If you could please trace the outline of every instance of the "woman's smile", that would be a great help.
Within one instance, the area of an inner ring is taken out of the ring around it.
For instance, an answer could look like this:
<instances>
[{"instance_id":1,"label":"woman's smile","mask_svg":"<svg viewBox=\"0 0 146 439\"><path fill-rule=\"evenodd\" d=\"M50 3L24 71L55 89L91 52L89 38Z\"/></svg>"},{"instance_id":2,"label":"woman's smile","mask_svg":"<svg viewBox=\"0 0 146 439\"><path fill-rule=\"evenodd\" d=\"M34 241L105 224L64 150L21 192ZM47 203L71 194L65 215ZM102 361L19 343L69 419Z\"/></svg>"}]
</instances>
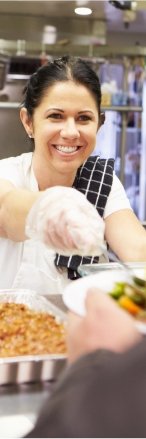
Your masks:
<instances>
[{"instance_id":1,"label":"woman's smile","mask_svg":"<svg viewBox=\"0 0 146 439\"><path fill-rule=\"evenodd\" d=\"M59 145L53 145L54 148L61 153L66 154L72 154L76 152L81 147L79 146L75 146Z\"/></svg>"}]
</instances>

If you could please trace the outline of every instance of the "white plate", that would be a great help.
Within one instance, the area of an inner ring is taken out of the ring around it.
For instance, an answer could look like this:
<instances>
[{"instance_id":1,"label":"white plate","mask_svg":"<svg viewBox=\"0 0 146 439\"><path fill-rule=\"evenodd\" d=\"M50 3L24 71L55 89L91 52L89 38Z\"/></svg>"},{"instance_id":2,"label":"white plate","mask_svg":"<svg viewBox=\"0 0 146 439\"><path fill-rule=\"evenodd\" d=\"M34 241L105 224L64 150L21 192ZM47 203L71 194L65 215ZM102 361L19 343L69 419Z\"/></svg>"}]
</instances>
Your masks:
<instances>
[{"instance_id":1,"label":"white plate","mask_svg":"<svg viewBox=\"0 0 146 439\"><path fill-rule=\"evenodd\" d=\"M107 270L107 271L84 277L75 281L68 285L64 291L63 300L68 309L69 309L82 317L86 315L85 300L87 292L91 287L96 287L104 292L109 293L113 288L116 282L128 282L129 278L128 273L120 270L115 271ZM146 324L139 321L135 321L136 326L141 333L146 335ZM137 274L138 276L138 271Z\"/></svg>"},{"instance_id":2,"label":"white plate","mask_svg":"<svg viewBox=\"0 0 146 439\"><path fill-rule=\"evenodd\" d=\"M146 281L146 263L145 266L141 268L135 268L133 271L135 276L136 276L141 279Z\"/></svg>"},{"instance_id":3,"label":"white plate","mask_svg":"<svg viewBox=\"0 0 146 439\"><path fill-rule=\"evenodd\" d=\"M128 274L120 270L112 271L108 271L98 273L93 275L83 277L83 278L76 280L69 284L65 289L63 295L63 300L68 309L69 309L82 316L86 315L85 304L85 299L87 292L90 287L97 287L105 292L110 292L113 288L116 281L120 282L124 282L129 281Z\"/></svg>"}]
</instances>

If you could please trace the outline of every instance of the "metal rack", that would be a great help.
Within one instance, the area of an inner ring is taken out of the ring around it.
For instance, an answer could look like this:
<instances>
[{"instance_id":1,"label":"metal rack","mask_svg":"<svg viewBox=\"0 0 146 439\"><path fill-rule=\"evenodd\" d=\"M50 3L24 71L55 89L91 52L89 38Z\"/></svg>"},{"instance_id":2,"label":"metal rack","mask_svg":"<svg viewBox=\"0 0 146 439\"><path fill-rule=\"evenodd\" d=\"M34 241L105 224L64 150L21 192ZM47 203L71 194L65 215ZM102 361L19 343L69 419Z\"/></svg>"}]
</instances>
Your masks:
<instances>
[{"instance_id":1,"label":"metal rack","mask_svg":"<svg viewBox=\"0 0 146 439\"><path fill-rule=\"evenodd\" d=\"M120 175L120 179L123 185L124 185L124 164L125 160L126 144L126 137L127 119L127 113L130 112L142 112L143 110L144 109L140 106L108 106L101 108L105 111L116 111L121 113L122 117L122 129L121 148L121 160Z\"/></svg>"},{"instance_id":2,"label":"metal rack","mask_svg":"<svg viewBox=\"0 0 146 439\"><path fill-rule=\"evenodd\" d=\"M96 45L92 44L88 45L81 45L71 44L68 40L57 44L45 44L42 48L42 43L38 43L29 41L25 41L25 56L36 57L36 56L40 57L42 53L42 50L45 51L46 55L55 57L58 56L60 57L66 54L77 56L93 58L104 57L108 57L114 58L126 56L134 57L137 56L146 56L146 47L136 46L119 47L115 46L101 45ZM3 40L2 47L3 51L7 51L10 56L16 56L17 52L18 44L18 40Z\"/></svg>"}]
</instances>

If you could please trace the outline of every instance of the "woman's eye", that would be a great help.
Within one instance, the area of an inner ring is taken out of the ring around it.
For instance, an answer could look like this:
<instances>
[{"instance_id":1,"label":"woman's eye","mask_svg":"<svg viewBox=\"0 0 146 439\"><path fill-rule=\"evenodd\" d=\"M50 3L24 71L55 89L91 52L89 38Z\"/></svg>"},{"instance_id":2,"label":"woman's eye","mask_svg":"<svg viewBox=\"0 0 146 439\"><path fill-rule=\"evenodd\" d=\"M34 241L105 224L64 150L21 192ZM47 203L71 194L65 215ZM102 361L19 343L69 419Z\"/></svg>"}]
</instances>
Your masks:
<instances>
[{"instance_id":1,"label":"woman's eye","mask_svg":"<svg viewBox=\"0 0 146 439\"><path fill-rule=\"evenodd\" d=\"M82 122L87 121L88 121L92 119L90 117L86 115L83 115L79 117L79 120L84 121Z\"/></svg>"},{"instance_id":2,"label":"woman's eye","mask_svg":"<svg viewBox=\"0 0 146 439\"><path fill-rule=\"evenodd\" d=\"M62 115L58 113L53 113L49 115L48 118L57 119L61 119L62 117Z\"/></svg>"}]
</instances>

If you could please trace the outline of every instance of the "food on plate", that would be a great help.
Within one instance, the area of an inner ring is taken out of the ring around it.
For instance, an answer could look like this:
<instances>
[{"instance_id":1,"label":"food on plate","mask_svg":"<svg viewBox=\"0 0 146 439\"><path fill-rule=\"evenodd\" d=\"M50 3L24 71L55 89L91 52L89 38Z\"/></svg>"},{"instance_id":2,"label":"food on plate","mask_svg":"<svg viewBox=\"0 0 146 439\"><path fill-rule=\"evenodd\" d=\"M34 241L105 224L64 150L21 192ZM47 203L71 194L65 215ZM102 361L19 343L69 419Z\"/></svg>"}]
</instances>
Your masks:
<instances>
[{"instance_id":1,"label":"food on plate","mask_svg":"<svg viewBox=\"0 0 146 439\"><path fill-rule=\"evenodd\" d=\"M135 284L135 285L128 284L127 282L115 282L114 288L112 290L109 294L117 301L118 305L125 309L127 311L134 316L141 320L146 320L146 288Z\"/></svg>"},{"instance_id":2,"label":"food on plate","mask_svg":"<svg viewBox=\"0 0 146 439\"><path fill-rule=\"evenodd\" d=\"M66 343L66 329L64 323L56 323L56 317L49 313L41 312L37 312L31 309L26 305L18 303L0 303L0 357L8 357L28 355L61 354L67 354Z\"/></svg>"}]
</instances>

